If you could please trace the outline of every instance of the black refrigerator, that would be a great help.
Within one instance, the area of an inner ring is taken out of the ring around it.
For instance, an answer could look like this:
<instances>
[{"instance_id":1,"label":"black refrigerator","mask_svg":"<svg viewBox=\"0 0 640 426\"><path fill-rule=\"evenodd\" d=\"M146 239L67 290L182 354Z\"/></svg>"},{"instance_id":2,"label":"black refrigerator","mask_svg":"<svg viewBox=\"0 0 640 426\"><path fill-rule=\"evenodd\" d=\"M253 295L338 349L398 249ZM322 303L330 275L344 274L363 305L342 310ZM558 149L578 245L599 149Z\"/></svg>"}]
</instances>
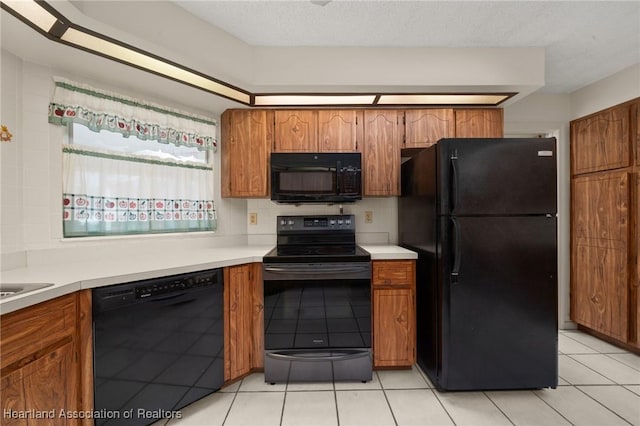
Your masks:
<instances>
[{"instance_id":1,"label":"black refrigerator","mask_svg":"<svg viewBox=\"0 0 640 426\"><path fill-rule=\"evenodd\" d=\"M416 298L418 363L439 390L532 389L557 386L557 232L556 139L550 138L442 139L435 145L420 152L402 165L402 194L398 202L399 232L400 245L418 253Z\"/></svg>"}]
</instances>

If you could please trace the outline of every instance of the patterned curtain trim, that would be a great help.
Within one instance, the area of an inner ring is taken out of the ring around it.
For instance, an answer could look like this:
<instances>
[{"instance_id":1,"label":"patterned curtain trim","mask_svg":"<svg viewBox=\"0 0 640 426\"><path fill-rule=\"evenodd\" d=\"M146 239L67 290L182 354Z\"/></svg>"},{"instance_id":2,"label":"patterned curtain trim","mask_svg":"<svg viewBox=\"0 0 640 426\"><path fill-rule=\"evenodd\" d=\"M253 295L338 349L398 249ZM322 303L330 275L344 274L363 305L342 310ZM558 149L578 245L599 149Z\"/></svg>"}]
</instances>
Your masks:
<instances>
[{"instance_id":1,"label":"patterned curtain trim","mask_svg":"<svg viewBox=\"0 0 640 426\"><path fill-rule=\"evenodd\" d=\"M215 120L179 111L144 101L94 88L88 85L55 77L55 90L49 107L48 118L50 123L57 124L79 123L96 132L103 130L120 133L124 138L133 135L142 140L154 140L160 142L206 150L216 151L217 145L217 124Z\"/></svg>"},{"instance_id":2,"label":"patterned curtain trim","mask_svg":"<svg viewBox=\"0 0 640 426\"><path fill-rule=\"evenodd\" d=\"M74 194L64 193L62 200L64 237L70 237L148 233L182 232L205 231L215 231L217 226L216 213L213 200L163 199L108 197L81 194Z\"/></svg>"},{"instance_id":3,"label":"patterned curtain trim","mask_svg":"<svg viewBox=\"0 0 640 426\"><path fill-rule=\"evenodd\" d=\"M55 83L56 87L60 87L69 90L85 94L91 96L121 103L127 105L146 109L160 113L170 115L181 118L187 119L209 125L217 125L216 121L209 120L201 117L186 114L151 104L141 103L132 98L121 97L101 92L91 89L76 86L64 81L56 81Z\"/></svg>"},{"instance_id":4,"label":"patterned curtain trim","mask_svg":"<svg viewBox=\"0 0 640 426\"><path fill-rule=\"evenodd\" d=\"M122 161L136 162L141 163L165 166L212 171L212 167L197 164L167 160L160 160L143 156L131 156L106 152L86 150L87 149L79 149L70 145L64 145L62 151L64 153L79 155Z\"/></svg>"},{"instance_id":5,"label":"patterned curtain trim","mask_svg":"<svg viewBox=\"0 0 640 426\"><path fill-rule=\"evenodd\" d=\"M214 138L180 131L155 124L143 123L134 119L129 120L110 114L93 112L79 106L67 106L54 103L49 103L49 123L58 124L78 123L84 125L93 131L106 130L119 133L126 137L133 135L142 140L155 140L162 143L180 146L194 147L200 150L216 150L217 142Z\"/></svg>"}]
</instances>

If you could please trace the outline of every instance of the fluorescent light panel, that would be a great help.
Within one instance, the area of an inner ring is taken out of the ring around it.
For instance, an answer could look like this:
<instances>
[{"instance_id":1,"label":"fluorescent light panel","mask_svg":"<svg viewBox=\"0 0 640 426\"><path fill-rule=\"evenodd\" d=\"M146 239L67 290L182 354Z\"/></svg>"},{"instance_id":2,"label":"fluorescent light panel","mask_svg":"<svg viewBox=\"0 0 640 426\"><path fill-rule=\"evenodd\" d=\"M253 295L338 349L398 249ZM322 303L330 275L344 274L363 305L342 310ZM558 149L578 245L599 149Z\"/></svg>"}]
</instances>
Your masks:
<instances>
[{"instance_id":1,"label":"fluorescent light panel","mask_svg":"<svg viewBox=\"0 0 640 426\"><path fill-rule=\"evenodd\" d=\"M63 41L92 50L136 66L164 75L173 79L185 82L192 85L245 103L249 103L250 99L249 95L189 71L168 63L96 36L74 28L70 28L60 37Z\"/></svg>"},{"instance_id":2,"label":"fluorescent light panel","mask_svg":"<svg viewBox=\"0 0 640 426\"><path fill-rule=\"evenodd\" d=\"M412 105L410 104L435 105L496 105L508 98L510 95L498 94L397 94L395 95L391 94L389 95L381 95L377 103L379 105Z\"/></svg>"},{"instance_id":3,"label":"fluorescent light panel","mask_svg":"<svg viewBox=\"0 0 640 426\"><path fill-rule=\"evenodd\" d=\"M18 0L18 1L3 1L3 3L24 18L32 23L45 32L49 32L57 20L57 18L37 3L33 1Z\"/></svg>"},{"instance_id":4,"label":"fluorescent light panel","mask_svg":"<svg viewBox=\"0 0 640 426\"><path fill-rule=\"evenodd\" d=\"M320 94L314 95L297 94L281 95L269 94L271 95L255 95L254 106L288 106L297 105L301 106L318 105L372 105L376 95L336 95L328 94L324 95Z\"/></svg>"}]
</instances>

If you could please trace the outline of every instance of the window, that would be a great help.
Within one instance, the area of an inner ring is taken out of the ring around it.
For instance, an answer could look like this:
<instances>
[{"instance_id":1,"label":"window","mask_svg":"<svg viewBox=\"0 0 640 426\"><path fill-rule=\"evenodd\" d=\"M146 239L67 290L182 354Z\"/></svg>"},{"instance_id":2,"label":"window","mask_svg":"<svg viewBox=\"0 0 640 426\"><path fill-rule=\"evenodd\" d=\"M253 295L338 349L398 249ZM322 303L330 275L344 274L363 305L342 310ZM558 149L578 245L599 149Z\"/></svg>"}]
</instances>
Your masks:
<instances>
[{"instance_id":1,"label":"window","mask_svg":"<svg viewBox=\"0 0 640 426\"><path fill-rule=\"evenodd\" d=\"M167 123L159 124L157 118L152 125L146 120L124 117L117 113L95 111L95 105L88 107L53 101L50 105L49 122L68 125L68 144L63 145L63 188L62 201L64 237L78 237L152 233L211 231L216 229L216 217L213 196L213 170L211 164L216 140L188 129L176 129ZM210 126L209 131L215 132L215 126Z\"/></svg>"}]
</instances>

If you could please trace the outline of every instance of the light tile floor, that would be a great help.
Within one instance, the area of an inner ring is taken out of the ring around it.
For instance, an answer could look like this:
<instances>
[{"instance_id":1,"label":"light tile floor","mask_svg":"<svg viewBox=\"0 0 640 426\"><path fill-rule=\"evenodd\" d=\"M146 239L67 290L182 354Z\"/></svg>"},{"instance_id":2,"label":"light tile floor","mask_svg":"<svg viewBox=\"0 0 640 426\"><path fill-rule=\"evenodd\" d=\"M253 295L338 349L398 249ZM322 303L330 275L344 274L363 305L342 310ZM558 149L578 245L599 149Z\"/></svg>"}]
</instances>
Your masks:
<instances>
[{"instance_id":1,"label":"light tile floor","mask_svg":"<svg viewBox=\"0 0 640 426\"><path fill-rule=\"evenodd\" d=\"M339 426L364 425L368 426L383 425L576 425L608 426L613 425L640 425L640 357L579 331L560 331L559 336L559 368L560 384L559 388L530 391L438 392L419 369L374 372L373 381L366 383L319 383L266 385L263 374L253 374L183 409L182 418L158 422L154 426L168 425L191 426L217 425L232 426L246 425L251 426L267 425L298 426L332 425Z\"/></svg>"}]
</instances>

